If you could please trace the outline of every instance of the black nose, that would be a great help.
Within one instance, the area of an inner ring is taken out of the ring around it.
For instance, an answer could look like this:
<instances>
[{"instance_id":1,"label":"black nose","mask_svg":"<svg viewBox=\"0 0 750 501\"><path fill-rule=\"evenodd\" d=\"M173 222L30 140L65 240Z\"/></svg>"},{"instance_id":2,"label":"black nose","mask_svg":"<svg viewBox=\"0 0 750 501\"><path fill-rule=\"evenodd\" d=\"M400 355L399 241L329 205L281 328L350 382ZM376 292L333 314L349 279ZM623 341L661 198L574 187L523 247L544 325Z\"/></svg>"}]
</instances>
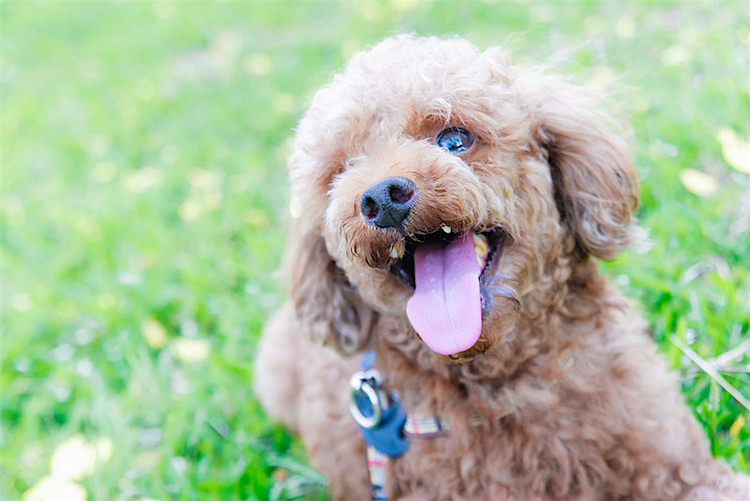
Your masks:
<instances>
[{"instance_id":1,"label":"black nose","mask_svg":"<svg viewBox=\"0 0 750 501\"><path fill-rule=\"evenodd\" d=\"M408 215L412 204L415 199L416 188L413 182L403 177L388 177L368 187L363 194L360 200L360 210L365 219L372 224L381 228L394 228L400 226Z\"/></svg>"}]
</instances>

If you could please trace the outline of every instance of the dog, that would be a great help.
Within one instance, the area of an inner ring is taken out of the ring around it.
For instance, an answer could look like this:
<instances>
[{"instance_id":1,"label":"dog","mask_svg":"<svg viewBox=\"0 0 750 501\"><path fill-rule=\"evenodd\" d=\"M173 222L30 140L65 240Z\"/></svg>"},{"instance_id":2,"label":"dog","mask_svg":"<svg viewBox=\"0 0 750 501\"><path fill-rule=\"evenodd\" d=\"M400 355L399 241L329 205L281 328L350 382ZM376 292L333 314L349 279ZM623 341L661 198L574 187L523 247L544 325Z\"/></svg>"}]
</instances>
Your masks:
<instances>
[{"instance_id":1,"label":"dog","mask_svg":"<svg viewBox=\"0 0 750 501\"><path fill-rule=\"evenodd\" d=\"M554 75L512 67L502 49L479 50L468 41L398 35L355 55L344 71L318 91L298 127L289 163L293 220L283 265L290 282L289 299L269 320L262 335L254 375L254 389L269 415L301 434L312 465L327 476L331 496L337 499L486 500L636 499L641 500L750 500L750 479L711 457L706 437L682 400L676 377L657 354L644 321L632 314L627 300L598 273L596 259L612 260L639 236L632 217L638 202L638 180L620 124L601 111L591 93ZM362 400L383 412L395 408L410 417L397 423L394 437L408 448L367 463L367 449L381 450L362 438L380 416ZM421 421L432 425L428 434L402 428ZM370 363L362 367L359 354L367 351Z\"/></svg>"}]
</instances>

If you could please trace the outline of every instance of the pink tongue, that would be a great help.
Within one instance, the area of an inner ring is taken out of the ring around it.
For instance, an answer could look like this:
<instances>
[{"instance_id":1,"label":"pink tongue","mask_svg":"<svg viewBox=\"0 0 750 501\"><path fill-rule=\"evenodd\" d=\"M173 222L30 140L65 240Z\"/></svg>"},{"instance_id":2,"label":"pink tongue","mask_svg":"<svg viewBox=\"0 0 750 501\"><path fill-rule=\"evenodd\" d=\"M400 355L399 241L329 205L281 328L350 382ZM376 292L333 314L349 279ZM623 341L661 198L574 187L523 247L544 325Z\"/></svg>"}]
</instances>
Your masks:
<instances>
[{"instance_id":1,"label":"pink tongue","mask_svg":"<svg viewBox=\"0 0 750 501\"><path fill-rule=\"evenodd\" d=\"M481 331L481 304L479 286L479 277L481 272L474 250L473 237L469 232L446 246L429 243L418 246L414 254L416 290L407 303L407 315L413 327L428 347L439 354L448 355L457 353L471 348L478 341Z\"/></svg>"}]
</instances>

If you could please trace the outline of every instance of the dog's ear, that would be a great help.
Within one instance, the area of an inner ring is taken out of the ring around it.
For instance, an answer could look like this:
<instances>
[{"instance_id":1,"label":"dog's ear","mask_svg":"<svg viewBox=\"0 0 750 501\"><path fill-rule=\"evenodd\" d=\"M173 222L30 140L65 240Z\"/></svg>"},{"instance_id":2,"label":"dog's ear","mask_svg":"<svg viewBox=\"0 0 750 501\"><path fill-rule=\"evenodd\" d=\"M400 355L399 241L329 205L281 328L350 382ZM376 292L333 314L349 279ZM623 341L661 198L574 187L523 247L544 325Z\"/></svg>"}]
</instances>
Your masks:
<instances>
[{"instance_id":1,"label":"dog's ear","mask_svg":"<svg viewBox=\"0 0 750 501\"><path fill-rule=\"evenodd\" d=\"M638 202L638 182L628 146L621 134L615 133L616 125L610 117L598 110L589 90L571 84L557 77L532 74L517 78L515 84L532 116L536 138L548 157L556 201L562 221L576 238L579 248L585 252L602 259L612 259L637 238L638 229L630 224Z\"/></svg>"},{"instance_id":2,"label":"dog's ear","mask_svg":"<svg viewBox=\"0 0 750 501\"><path fill-rule=\"evenodd\" d=\"M369 340L375 319L375 314L371 307L364 302L356 289L348 280L343 271L328 254L323 236L313 230L306 227L300 220L296 220L292 229L285 257L285 265L291 280L290 294L302 328L317 342L334 345L338 351L345 355L350 355L362 349Z\"/></svg>"}]
</instances>

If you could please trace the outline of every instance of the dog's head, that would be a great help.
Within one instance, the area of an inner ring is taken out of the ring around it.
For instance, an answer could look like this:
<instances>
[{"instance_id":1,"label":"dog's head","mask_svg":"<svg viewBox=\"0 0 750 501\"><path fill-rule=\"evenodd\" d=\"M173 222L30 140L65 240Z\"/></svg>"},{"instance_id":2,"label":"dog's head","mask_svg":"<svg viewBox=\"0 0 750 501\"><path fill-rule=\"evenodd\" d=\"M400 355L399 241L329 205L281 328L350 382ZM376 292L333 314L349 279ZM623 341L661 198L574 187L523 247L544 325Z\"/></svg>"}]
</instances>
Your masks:
<instances>
[{"instance_id":1,"label":"dog's head","mask_svg":"<svg viewBox=\"0 0 750 501\"><path fill-rule=\"evenodd\" d=\"M558 78L515 70L498 49L481 52L465 41L401 36L386 40L353 58L346 70L318 92L298 128L294 150L289 163L296 218L287 257L293 283L291 293L302 322L318 339L331 340L344 352L354 352L366 343L378 313L404 319L430 350L451 360L467 360L497 344L523 315L536 315L558 298L574 263L593 257L613 259L632 240L631 218L637 203L637 180L625 142L611 131L611 121L592 107L585 91Z\"/></svg>"}]
</instances>

